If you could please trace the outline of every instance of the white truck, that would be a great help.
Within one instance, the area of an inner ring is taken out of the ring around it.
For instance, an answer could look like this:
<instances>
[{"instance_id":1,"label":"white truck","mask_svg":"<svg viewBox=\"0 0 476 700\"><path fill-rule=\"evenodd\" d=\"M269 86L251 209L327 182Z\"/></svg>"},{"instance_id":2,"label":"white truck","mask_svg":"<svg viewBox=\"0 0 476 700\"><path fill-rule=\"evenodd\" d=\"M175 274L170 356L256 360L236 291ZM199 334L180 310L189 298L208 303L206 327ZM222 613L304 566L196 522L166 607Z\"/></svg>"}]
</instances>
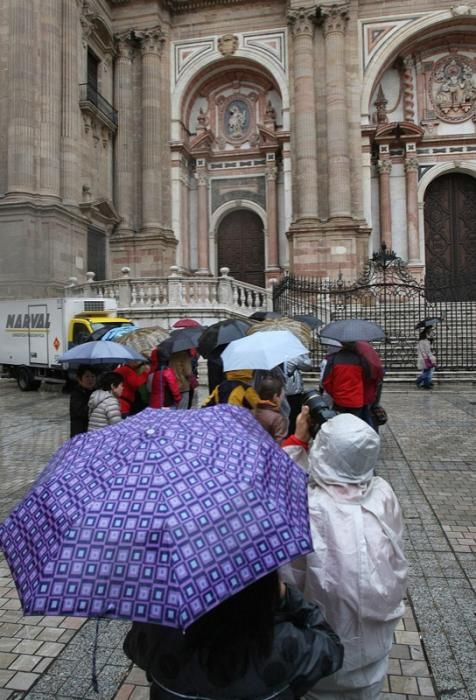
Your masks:
<instances>
[{"instance_id":1,"label":"white truck","mask_svg":"<svg viewBox=\"0 0 476 700\"><path fill-rule=\"evenodd\" d=\"M16 378L20 389L26 391L37 389L43 379L51 382L64 381L68 378L68 373L57 359L73 346L92 339L99 339L103 333L112 328L126 324L134 326L128 318L117 317L117 305L115 299L95 298L72 298L58 298L7 300L0 301L0 364L3 370L2 375Z\"/></svg>"}]
</instances>

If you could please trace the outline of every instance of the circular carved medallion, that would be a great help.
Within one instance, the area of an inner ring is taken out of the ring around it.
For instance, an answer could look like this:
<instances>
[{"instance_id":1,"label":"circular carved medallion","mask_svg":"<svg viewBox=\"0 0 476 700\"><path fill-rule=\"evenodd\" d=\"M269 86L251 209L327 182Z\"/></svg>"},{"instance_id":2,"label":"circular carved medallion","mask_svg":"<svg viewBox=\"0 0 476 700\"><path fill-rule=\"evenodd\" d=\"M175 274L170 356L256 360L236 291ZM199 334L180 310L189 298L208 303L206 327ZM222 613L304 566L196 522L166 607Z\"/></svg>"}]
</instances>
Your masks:
<instances>
[{"instance_id":1,"label":"circular carved medallion","mask_svg":"<svg viewBox=\"0 0 476 700\"><path fill-rule=\"evenodd\" d=\"M441 58L435 65L430 80L430 97L437 115L441 120L452 123L465 121L473 116L476 110L476 74L471 60L464 56L454 54Z\"/></svg>"}]
</instances>

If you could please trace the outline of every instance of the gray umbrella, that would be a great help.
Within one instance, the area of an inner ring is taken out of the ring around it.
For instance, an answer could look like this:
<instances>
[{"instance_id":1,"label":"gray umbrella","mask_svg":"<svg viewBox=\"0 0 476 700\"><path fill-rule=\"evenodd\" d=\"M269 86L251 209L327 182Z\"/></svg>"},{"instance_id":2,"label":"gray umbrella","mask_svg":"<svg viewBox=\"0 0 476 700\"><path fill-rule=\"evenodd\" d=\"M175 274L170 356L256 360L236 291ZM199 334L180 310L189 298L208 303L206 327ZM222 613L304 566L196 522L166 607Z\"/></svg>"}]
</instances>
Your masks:
<instances>
[{"instance_id":1,"label":"gray umbrella","mask_svg":"<svg viewBox=\"0 0 476 700\"><path fill-rule=\"evenodd\" d=\"M370 321L359 319L342 320L335 321L328 324L321 329L320 334L322 337L329 338L340 341L342 343L360 341L358 340L369 341L383 340L385 337L385 332L382 327L375 323Z\"/></svg>"}]
</instances>

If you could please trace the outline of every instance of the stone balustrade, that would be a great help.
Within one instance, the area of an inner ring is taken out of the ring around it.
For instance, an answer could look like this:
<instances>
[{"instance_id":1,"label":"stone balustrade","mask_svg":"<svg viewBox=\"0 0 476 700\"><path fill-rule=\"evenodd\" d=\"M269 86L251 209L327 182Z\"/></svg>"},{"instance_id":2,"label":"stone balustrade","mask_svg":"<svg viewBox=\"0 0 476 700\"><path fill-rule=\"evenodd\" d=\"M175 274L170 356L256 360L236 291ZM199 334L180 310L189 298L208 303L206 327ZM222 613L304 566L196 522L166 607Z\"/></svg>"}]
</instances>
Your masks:
<instances>
[{"instance_id":1,"label":"stone balustrade","mask_svg":"<svg viewBox=\"0 0 476 700\"><path fill-rule=\"evenodd\" d=\"M94 297L95 296L116 299L120 313L134 320L141 319L141 325L146 325L148 321L156 323L161 319L167 323L172 322L182 316L190 316L207 323L232 316L245 318L256 311L272 310L272 290L259 287L241 282L230 276L228 268L220 268L220 277L196 276L183 276L178 267L172 266L168 277L131 278L129 267L122 268L122 278L95 282L93 272L86 273L87 281L83 284L78 284L76 278L71 278L70 283L65 289L66 296Z\"/></svg>"}]
</instances>

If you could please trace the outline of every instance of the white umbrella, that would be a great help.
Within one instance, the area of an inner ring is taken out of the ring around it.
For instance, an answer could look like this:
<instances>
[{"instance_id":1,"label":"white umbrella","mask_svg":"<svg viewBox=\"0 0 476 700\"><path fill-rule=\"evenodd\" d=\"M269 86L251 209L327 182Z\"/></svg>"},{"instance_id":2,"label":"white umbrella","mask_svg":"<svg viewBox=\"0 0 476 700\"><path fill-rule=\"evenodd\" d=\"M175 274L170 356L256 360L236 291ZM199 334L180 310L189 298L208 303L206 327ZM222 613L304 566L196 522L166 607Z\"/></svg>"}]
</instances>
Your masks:
<instances>
[{"instance_id":1,"label":"white umbrella","mask_svg":"<svg viewBox=\"0 0 476 700\"><path fill-rule=\"evenodd\" d=\"M244 369L258 369L269 370L286 361L292 359L308 352L306 348L297 337L287 330L280 331L264 331L241 338L230 343L221 355L223 363L223 371L230 371Z\"/></svg>"}]
</instances>

